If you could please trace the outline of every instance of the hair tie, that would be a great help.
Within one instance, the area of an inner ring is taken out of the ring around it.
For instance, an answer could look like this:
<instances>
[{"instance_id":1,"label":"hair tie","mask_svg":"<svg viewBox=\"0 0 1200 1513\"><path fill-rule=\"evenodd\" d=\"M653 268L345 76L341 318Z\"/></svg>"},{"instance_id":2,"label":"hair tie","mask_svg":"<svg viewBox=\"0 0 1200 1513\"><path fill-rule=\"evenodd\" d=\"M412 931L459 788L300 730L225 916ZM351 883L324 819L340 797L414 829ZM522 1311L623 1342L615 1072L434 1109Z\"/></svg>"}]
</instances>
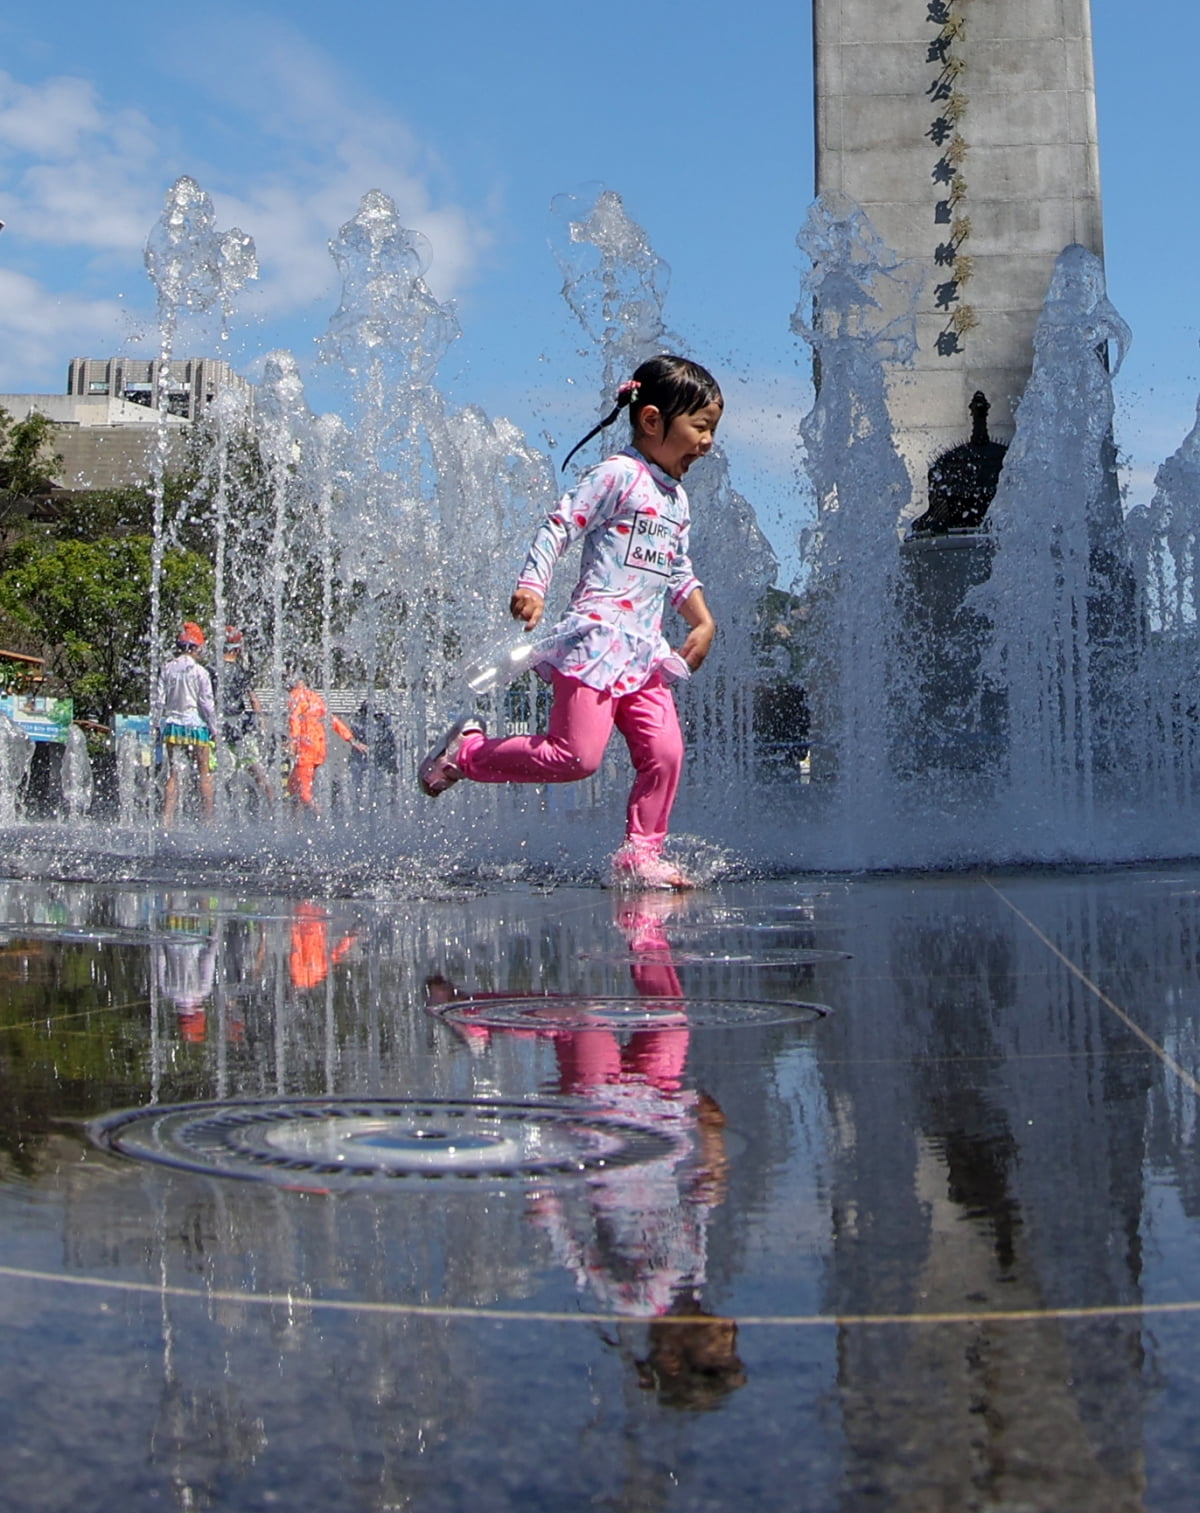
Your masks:
<instances>
[{"instance_id":1,"label":"hair tie","mask_svg":"<svg viewBox=\"0 0 1200 1513\"><path fill-rule=\"evenodd\" d=\"M631 405L636 399L641 386L639 380L631 379L622 383L617 390L618 401L625 399Z\"/></svg>"}]
</instances>

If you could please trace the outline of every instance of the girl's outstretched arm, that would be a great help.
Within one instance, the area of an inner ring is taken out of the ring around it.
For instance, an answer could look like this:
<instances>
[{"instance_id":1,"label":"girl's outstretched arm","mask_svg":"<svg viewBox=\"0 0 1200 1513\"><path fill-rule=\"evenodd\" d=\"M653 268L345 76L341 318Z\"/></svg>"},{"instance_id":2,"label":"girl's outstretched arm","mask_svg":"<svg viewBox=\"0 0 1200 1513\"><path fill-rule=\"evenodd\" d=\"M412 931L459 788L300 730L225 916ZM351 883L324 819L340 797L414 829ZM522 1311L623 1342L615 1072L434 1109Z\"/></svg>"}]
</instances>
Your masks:
<instances>
[{"instance_id":1,"label":"girl's outstretched arm","mask_svg":"<svg viewBox=\"0 0 1200 1513\"><path fill-rule=\"evenodd\" d=\"M716 623L707 606L702 589L697 586L677 608L679 613L691 629L680 650L680 655L693 671L698 669L710 650L716 631Z\"/></svg>"}]
</instances>

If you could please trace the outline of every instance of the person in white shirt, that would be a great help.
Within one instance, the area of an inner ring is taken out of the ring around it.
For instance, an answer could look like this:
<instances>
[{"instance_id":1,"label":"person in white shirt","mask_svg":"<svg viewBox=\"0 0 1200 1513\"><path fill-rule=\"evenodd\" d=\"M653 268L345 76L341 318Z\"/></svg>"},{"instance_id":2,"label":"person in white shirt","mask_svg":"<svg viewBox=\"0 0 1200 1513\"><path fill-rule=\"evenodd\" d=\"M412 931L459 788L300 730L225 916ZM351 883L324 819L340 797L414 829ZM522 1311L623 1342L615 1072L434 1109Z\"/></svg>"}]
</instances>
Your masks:
<instances>
[{"instance_id":1,"label":"person in white shirt","mask_svg":"<svg viewBox=\"0 0 1200 1513\"><path fill-rule=\"evenodd\" d=\"M204 818L211 821L215 808L213 760L218 728L212 684L209 673L198 660L205 643L204 631L194 622L184 622L176 642L179 654L161 668L156 684L155 721L166 754L168 772L164 793L164 826L173 827L178 809L180 773L189 761L194 765Z\"/></svg>"}]
</instances>

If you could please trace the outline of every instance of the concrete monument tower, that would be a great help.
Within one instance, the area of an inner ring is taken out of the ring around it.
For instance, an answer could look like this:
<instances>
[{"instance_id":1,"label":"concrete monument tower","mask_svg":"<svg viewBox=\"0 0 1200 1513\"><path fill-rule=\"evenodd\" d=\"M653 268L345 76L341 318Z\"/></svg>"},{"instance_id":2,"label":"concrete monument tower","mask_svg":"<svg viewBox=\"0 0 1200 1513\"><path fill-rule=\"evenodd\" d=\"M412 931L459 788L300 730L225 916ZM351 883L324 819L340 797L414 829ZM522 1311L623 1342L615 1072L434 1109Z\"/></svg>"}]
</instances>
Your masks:
<instances>
[{"instance_id":1,"label":"concrete monument tower","mask_svg":"<svg viewBox=\"0 0 1200 1513\"><path fill-rule=\"evenodd\" d=\"M882 239L903 257L925 265L928 273L919 308L916 366L893 374L888 395L898 446L913 476L916 505L924 508L926 468L933 457L966 439L972 395L982 390L990 402L991 433L1004 441L1011 436L1013 411L1031 372L1033 331L1058 253L1073 241L1101 254L1102 226L1089 0L814 0L816 79L816 176L818 193L842 191L865 209Z\"/></svg>"}]
</instances>

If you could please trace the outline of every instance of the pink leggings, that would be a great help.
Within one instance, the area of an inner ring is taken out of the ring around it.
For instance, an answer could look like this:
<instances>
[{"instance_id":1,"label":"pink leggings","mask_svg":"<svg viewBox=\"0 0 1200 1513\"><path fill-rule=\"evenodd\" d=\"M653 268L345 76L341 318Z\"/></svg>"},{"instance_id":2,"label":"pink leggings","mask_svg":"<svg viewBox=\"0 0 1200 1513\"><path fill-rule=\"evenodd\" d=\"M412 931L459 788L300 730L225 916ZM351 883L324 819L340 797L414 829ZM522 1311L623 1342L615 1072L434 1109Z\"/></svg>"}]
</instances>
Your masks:
<instances>
[{"instance_id":1,"label":"pink leggings","mask_svg":"<svg viewBox=\"0 0 1200 1513\"><path fill-rule=\"evenodd\" d=\"M568 1094L595 1094L607 1085L642 1081L669 1095L680 1093L688 1050L689 1032L686 1027L635 1031L624 1046L611 1031L595 1030L560 1034L555 1037L561 1091Z\"/></svg>"},{"instance_id":2,"label":"pink leggings","mask_svg":"<svg viewBox=\"0 0 1200 1513\"><path fill-rule=\"evenodd\" d=\"M559 783L585 779L598 769L614 725L626 739L636 776L628 799L626 839L656 855L663 845L683 763L683 742L671 689L657 673L642 689L622 697L596 690L555 670L548 733L495 739L466 738L456 760L467 778L478 782Z\"/></svg>"}]
</instances>

